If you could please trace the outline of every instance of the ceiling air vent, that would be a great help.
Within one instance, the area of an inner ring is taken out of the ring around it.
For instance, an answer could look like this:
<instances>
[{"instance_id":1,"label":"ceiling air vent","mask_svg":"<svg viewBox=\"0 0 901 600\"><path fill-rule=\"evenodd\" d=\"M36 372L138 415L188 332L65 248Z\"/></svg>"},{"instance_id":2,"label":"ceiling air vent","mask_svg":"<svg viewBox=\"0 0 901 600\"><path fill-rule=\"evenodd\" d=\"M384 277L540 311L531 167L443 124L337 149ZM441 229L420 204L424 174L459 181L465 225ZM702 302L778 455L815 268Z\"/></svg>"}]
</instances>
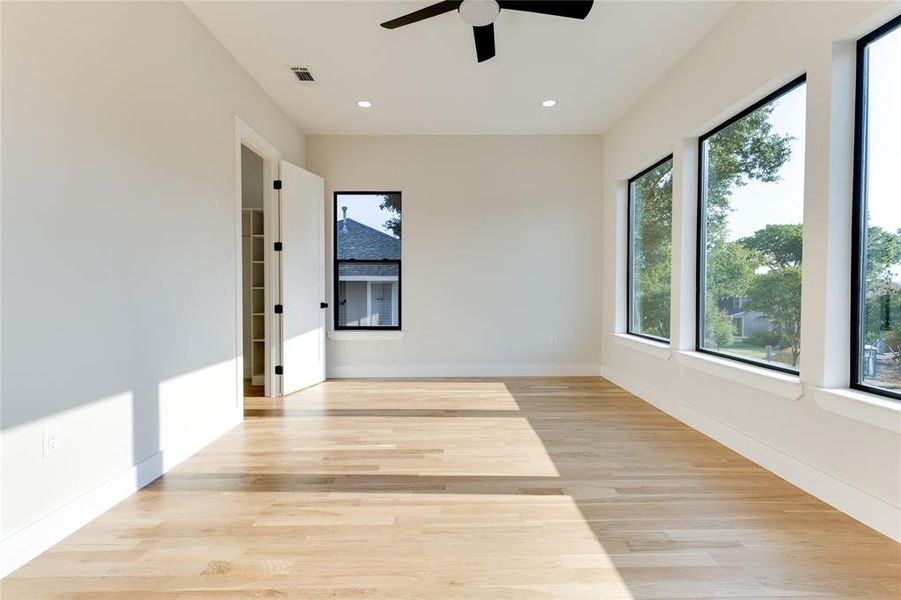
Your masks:
<instances>
[{"instance_id":1,"label":"ceiling air vent","mask_svg":"<svg viewBox=\"0 0 901 600\"><path fill-rule=\"evenodd\" d=\"M308 67L291 67L291 70L299 81L305 83L310 83L315 82L315 79L310 71Z\"/></svg>"}]
</instances>

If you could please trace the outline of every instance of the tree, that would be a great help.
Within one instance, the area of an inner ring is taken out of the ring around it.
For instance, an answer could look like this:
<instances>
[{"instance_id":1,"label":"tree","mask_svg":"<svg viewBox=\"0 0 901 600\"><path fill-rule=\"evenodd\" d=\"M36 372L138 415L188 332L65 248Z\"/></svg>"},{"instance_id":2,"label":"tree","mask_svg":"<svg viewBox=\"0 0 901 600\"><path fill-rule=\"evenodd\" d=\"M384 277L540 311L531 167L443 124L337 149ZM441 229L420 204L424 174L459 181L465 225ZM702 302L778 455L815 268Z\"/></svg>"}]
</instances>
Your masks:
<instances>
[{"instance_id":1,"label":"tree","mask_svg":"<svg viewBox=\"0 0 901 600\"><path fill-rule=\"evenodd\" d=\"M382 196L382 200L379 206L381 210L388 210L393 216L386 220L383 227L392 232L395 237L401 238L401 198L400 194L386 194Z\"/></svg>"},{"instance_id":2,"label":"tree","mask_svg":"<svg viewBox=\"0 0 901 600\"><path fill-rule=\"evenodd\" d=\"M789 266L799 266L802 261L802 224L769 224L752 235L738 240L740 244L749 249L756 251L761 258L761 263L770 268L779 268Z\"/></svg>"},{"instance_id":3,"label":"tree","mask_svg":"<svg viewBox=\"0 0 901 600\"><path fill-rule=\"evenodd\" d=\"M796 257L800 263L800 250L793 247L797 233L790 229L765 229L739 241L729 241L728 218L732 210L730 200L733 191L753 180L764 182L778 182L780 169L791 156L791 136L774 133L769 119L773 109L772 104L756 110L721 130L706 140L707 145L705 155L707 161L705 214L706 236L705 343L712 343L717 347L731 343L734 332L729 314L719 308L719 302L731 298L746 298L759 277L758 270L791 263Z\"/></svg>"},{"instance_id":4,"label":"tree","mask_svg":"<svg viewBox=\"0 0 901 600\"><path fill-rule=\"evenodd\" d=\"M634 218L633 261L634 276L633 317L643 333L668 339L670 331L670 308L672 201L672 163L666 162L634 181L632 193L635 212Z\"/></svg>"},{"instance_id":5,"label":"tree","mask_svg":"<svg viewBox=\"0 0 901 600\"><path fill-rule=\"evenodd\" d=\"M879 283L891 283L892 268L901 263L901 231L893 233L877 226L871 226L867 228L866 241L866 284L868 289Z\"/></svg>"},{"instance_id":6,"label":"tree","mask_svg":"<svg viewBox=\"0 0 901 600\"><path fill-rule=\"evenodd\" d=\"M748 308L764 315L775 331L788 342L792 366L797 366L800 353L801 289L801 265L790 265L773 269L765 273L756 274L747 292Z\"/></svg>"},{"instance_id":7,"label":"tree","mask_svg":"<svg viewBox=\"0 0 901 600\"><path fill-rule=\"evenodd\" d=\"M720 299L744 297L750 285L758 263L757 255L737 242L719 242L709 245L706 266L706 288L704 322L705 344L712 344L716 349L734 343L735 327L729 313L718 305Z\"/></svg>"},{"instance_id":8,"label":"tree","mask_svg":"<svg viewBox=\"0 0 901 600\"><path fill-rule=\"evenodd\" d=\"M729 200L733 190L753 180L764 182L778 182L780 168L790 157L792 136L773 133L769 119L774 105L765 105L728 126L707 139L707 146L706 211L707 239L725 240L727 235L727 219L731 208Z\"/></svg>"},{"instance_id":9,"label":"tree","mask_svg":"<svg viewBox=\"0 0 901 600\"><path fill-rule=\"evenodd\" d=\"M706 267L706 282L708 291L720 299L741 297L745 295L750 284L760 263L759 255L738 242L715 241L708 244Z\"/></svg>"},{"instance_id":10,"label":"tree","mask_svg":"<svg viewBox=\"0 0 901 600\"><path fill-rule=\"evenodd\" d=\"M727 312L719 308L712 297L708 295L705 305L704 331L705 343L713 345L715 349L719 350L721 346L728 346L734 342L735 325Z\"/></svg>"},{"instance_id":11,"label":"tree","mask_svg":"<svg viewBox=\"0 0 901 600\"><path fill-rule=\"evenodd\" d=\"M731 344L734 339L734 326L728 313L718 307L718 301L730 297L744 297L763 258L757 250L728 240L727 224L732 190L753 180L768 182L777 181L780 167L789 159L791 137L774 133L769 119L773 106L764 106L723 129L707 140L708 171L706 200L707 246L706 276L708 293L705 297L705 342L718 346ZM637 226L632 243L635 274L633 281L637 295L632 299L635 317L639 318L642 331L663 337L669 337L670 289L670 264L672 225L672 166L667 162L636 181L633 193L641 202L641 218L634 221Z\"/></svg>"},{"instance_id":12,"label":"tree","mask_svg":"<svg viewBox=\"0 0 901 600\"><path fill-rule=\"evenodd\" d=\"M901 232L893 233L877 226L871 226L867 228L866 251L866 264L865 283L866 287L864 323L867 339L872 340L884 337L885 332L898 330L901 325L901 290L897 284L893 282L893 270L901 261Z\"/></svg>"}]
</instances>

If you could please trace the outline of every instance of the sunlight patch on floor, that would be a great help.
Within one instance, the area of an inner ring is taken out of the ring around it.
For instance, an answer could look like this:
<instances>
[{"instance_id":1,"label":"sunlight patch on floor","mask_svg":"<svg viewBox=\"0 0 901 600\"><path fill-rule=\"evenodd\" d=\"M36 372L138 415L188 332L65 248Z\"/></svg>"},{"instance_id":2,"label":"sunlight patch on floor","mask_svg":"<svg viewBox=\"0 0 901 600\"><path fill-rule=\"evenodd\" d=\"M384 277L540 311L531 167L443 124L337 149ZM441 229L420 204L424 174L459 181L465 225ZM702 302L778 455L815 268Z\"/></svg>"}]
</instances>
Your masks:
<instances>
[{"instance_id":1,"label":"sunlight patch on floor","mask_svg":"<svg viewBox=\"0 0 901 600\"><path fill-rule=\"evenodd\" d=\"M543 477L556 478L559 474L541 439L525 417L435 417L327 416L304 418L303 426L284 418L260 419L254 428L231 440L231 445L240 444L254 451L237 455L239 459L228 468L233 472L251 472L255 474L354 475L468 476ZM190 464L199 470L205 469L207 460L201 455ZM215 456L211 455L208 461L215 462Z\"/></svg>"}]
</instances>

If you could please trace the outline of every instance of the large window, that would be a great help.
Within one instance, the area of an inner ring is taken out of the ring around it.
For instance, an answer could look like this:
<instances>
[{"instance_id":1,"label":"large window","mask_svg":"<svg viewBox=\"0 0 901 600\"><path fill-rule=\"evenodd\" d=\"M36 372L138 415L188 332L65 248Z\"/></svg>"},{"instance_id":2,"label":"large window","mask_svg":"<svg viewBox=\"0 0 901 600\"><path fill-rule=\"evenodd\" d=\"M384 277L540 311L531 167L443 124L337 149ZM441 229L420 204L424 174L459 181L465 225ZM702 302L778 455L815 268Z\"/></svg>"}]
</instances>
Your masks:
<instances>
[{"instance_id":1,"label":"large window","mask_svg":"<svg viewBox=\"0 0 901 600\"><path fill-rule=\"evenodd\" d=\"M901 165L901 16L858 41L857 119L856 136L854 233L852 343L852 386L901 398L901 186L898 181L898 172Z\"/></svg>"},{"instance_id":2,"label":"large window","mask_svg":"<svg viewBox=\"0 0 901 600\"><path fill-rule=\"evenodd\" d=\"M628 333L668 342L670 334L670 292L672 213L672 158L671 155L628 181L628 270L627 329Z\"/></svg>"},{"instance_id":3,"label":"large window","mask_svg":"<svg viewBox=\"0 0 901 600\"><path fill-rule=\"evenodd\" d=\"M335 258L334 273L335 298L334 315L335 329L400 329L401 321L401 194L397 192L335 192L334 197L334 254Z\"/></svg>"},{"instance_id":4,"label":"large window","mask_svg":"<svg viewBox=\"0 0 901 600\"><path fill-rule=\"evenodd\" d=\"M801 277L805 118L805 80L802 76L700 138L698 269L698 317L697 350L789 372L797 372L800 354Z\"/></svg>"}]
</instances>

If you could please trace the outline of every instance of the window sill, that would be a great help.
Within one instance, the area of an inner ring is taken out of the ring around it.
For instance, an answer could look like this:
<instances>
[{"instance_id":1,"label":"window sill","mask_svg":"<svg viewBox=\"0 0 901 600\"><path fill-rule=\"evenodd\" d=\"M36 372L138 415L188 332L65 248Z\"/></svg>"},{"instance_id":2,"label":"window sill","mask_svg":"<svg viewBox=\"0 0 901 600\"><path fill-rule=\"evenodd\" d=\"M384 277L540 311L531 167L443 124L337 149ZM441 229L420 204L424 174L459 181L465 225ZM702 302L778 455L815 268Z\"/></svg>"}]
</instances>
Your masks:
<instances>
[{"instance_id":1,"label":"window sill","mask_svg":"<svg viewBox=\"0 0 901 600\"><path fill-rule=\"evenodd\" d=\"M328 339L336 341L384 341L399 340L403 339L405 335L405 331L401 330L388 330L384 331L372 330L362 330L358 331L348 330L328 331Z\"/></svg>"},{"instance_id":2,"label":"window sill","mask_svg":"<svg viewBox=\"0 0 901 600\"><path fill-rule=\"evenodd\" d=\"M815 388L813 392L814 398L821 409L901 435L901 402L892 400L857 390Z\"/></svg>"},{"instance_id":3,"label":"window sill","mask_svg":"<svg viewBox=\"0 0 901 600\"><path fill-rule=\"evenodd\" d=\"M692 351L679 351L673 353L675 361L681 366L699 371L792 400L799 399L803 392L803 388L798 376L771 370Z\"/></svg>"},{"instance_id":4,"label":"window sill","mask_svg":"<svg viewBox=\"0 0 901 600\"><path fill-rule=\"evenodd\" d=\"M619 345L651 355L664 360L669 360L671 355L671 349L669 344L655 341L624 333L615 333L612 340Z\"/></svg>"}]
</instances>

